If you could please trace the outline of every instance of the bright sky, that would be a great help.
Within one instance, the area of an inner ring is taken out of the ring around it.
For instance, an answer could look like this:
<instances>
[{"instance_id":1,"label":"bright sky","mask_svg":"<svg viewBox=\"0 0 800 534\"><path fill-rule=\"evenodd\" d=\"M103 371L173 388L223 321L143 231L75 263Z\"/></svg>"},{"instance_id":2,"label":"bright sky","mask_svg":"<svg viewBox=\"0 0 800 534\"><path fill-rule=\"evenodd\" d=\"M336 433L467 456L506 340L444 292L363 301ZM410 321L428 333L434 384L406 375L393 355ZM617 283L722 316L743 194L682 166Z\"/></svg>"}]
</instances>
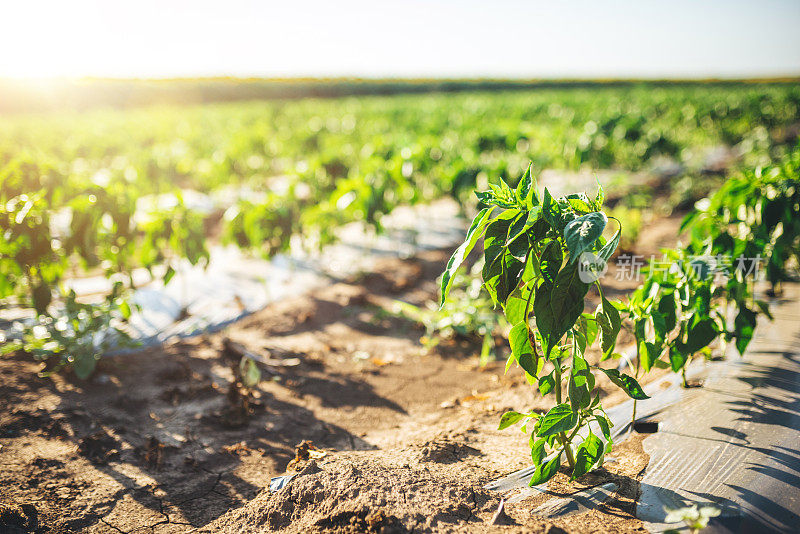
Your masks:
<instances>
[{"instance_id":1,"label":"bright sky","mask_svg":"<svg viewBox=\"0 0 800 534\"><path fill-rule=\"evenodd\" d=\"M136 0L4 0L0 6L0 77L87 76L125 77L234 76L455 76L556 77L744 76L800 74L800 0L632 0L627 2L595 1L429 0L316 0L273 2L268 0Z\"/></svg>"}]
</instances>

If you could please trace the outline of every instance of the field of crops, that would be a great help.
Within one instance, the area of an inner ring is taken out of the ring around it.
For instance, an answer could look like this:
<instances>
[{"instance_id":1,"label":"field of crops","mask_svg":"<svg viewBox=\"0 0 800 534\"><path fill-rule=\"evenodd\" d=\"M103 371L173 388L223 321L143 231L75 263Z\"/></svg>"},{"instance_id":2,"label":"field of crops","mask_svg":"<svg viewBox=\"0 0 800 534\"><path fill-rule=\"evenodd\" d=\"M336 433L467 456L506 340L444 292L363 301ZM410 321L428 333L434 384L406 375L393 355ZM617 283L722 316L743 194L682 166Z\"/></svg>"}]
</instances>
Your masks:
<instances>
[{"instance_id":1,"label":"field of crops","mask_svg":"<svg viewBox=\"0 0 800 534\"><path fill-rule=\"evenodd\" d=\"M743 355L754 338L758 317L772 317L771 305L744 270L733 269L723 281L707 273L721 266L706 258L763 259L769 296L779 295L800 261L800 146L800 87L794 84L697 84L578 87L529 90L212 103L0 116L0 354L63 391L85 388L85 395L99 402L112 386L121 401L111 419L156 425L123 446L122 432L104 411L85 429L72 421L71 438L90 463L104 466L114 459L95 447L138 459L146 475L133 475L130 496L146 485L171 487L160 506L166 532L174 517L202 527L267 484L252 450L260 450L273 475L286 469L287 449L305 439L354 452L396 443L387 434L402 426L410 437L438 431L421 452L404 442L410 455L470 457L470 447L449 449L462 426L518 425L531 439L520 448L494 437L475 446L511 448L536 466L526 482L569 484L600 469L616 435L606 408L619 390L635 403L650 398L643 387L671 372L688 388L687 370L694 359L712 359L732 346ZM392 263L311 297L301 296L233 327L235 341L215 337L117 358L102 358L112 347L134 345L123 326L131 315L136 269L169 283L181 264L206 265L212 246L231 245L265 261L293 250L317 251L336 240L337 229L354 221L381 233L383 217L401 206L424 204L448 198L472 224L466 240L445 266L450 250ZM604 261L624 251L657 253L680 267L658 273L651 265L641 285L579 280L582 253ZM560 196L539 188L535 177L547 169L567 176L598 171L615 179L590 192ZM162 462L217 475L213 491L230 499L222 504L198 489L197 507L170 494L185 481L177 471L161 473ZM111 281L111 293L86 299L67 289L66 280L100 275ZM100 532L117 503L106 509L91 500L72 509ZM623 461L611 470L616 485L646 459L622 446ZM155 509L149 493L128 506L117 524L133 527L142 508ZM133 416L123 404L140 379L147 387L139 400L154 411ZM426 427L415 419L457 407L466 411ZM509 379L494 358L501 355L522 372ZM21 417L5 422L13 439L30 420ZM191 425L215 425L225 431L192 430L209 438L189 438ZM23 392L16 366L1 370ZM480 354L479 364L467 370L457 359ZM27 310L22 321L2 319L8 310ZM295 463L309 460L308 445L296 451ZM525 462L491 464L496 474ZM430 376L419 374L432 361L440 370ZM483 411L470 422L467 411L478 404ZM361 517L350 521L356 531L370 521ZM444 270L436 296L429 285ZM386 417L386 426L370 427L374 417ZM494 393L481 394L491 374ZM619 531L635 531L639 524L623 523ZM409 384L403 393L392 388L397 381ZM419 365L420 335L427 350ZM74 414L73 398L60 401ZM311 459L327 454L312 447ZM385 516L379 526L397 526ZM265 357L253 344L269 347ZM235 455L243 470L229 465ZM220 366L217 353L231 361Z\"/></svg>"},{"instance_id":2,"label":"field of crops","mask_svg":"<svg viewBox=\"0 0 800 534\"><path fill-rule=\"evenodd\" d=\"M409 96L246 103L14 117L0 119L0 179L7 231L16 238L30 232L29 243L4 250L0 266L0 298L28 294L44 283L52 290L66 268L76 260L84 269L102 265L110 272L128 272L134 265L153 266L177 255L198 262L204 255L204 239L211 222L187 210L180 197L159 203L151 196L189 189L214 195L226 211L220 226L222 239L267 255L286 249L295 233L311 243L329 240L333 226L355 219L378 225L380 216L400 204L423 202L448 194L472 206L470 190L503 179L514 181L531 160L537 168L646 170L666 161L679 164L680 175L699 176L710 150L732 146L745 166L764 164L785 153L796 135L800 91L793 85L700 86L544 90L525 92Z\"/></svg>"}]
</instances>

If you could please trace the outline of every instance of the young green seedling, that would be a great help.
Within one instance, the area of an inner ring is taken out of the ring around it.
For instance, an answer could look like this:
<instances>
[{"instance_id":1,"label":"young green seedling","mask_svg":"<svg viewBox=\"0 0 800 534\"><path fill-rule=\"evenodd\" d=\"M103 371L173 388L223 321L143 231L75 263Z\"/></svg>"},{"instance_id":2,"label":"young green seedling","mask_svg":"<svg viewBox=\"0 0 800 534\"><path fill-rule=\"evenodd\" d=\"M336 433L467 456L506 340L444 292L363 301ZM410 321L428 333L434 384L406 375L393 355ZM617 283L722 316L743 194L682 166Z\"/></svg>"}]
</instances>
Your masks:
<instances>
[{"instance_id":1,"label":"young green seedling","mask_svg":"<svg viewBox=\"0 0 800 534\"><path fill-rule=\"evenodd\" d=\"M546 187L540 198L529 167L513 190L504 180L477 195L484 207L473 220L465 241L454 253L443 275L441 303L445 302L456 270L482 237L485 263L482 273L484 284L494 302L502 307L511 328L509 339L512 353L506 368L515 363L521 367L529 381L543 397L551 395L555 404L546 414L510 411L501 416L500 430L521 422L523 431L530 434L531 455L536 468L529 485L542 484L555 475L565 456L573 479L602 464L604 454L611 448L611 424L595 390L595 372L600 371L635 400L648 398L636 380L618 371L589 364L583 354L597 340L604 355L613 353L621 323L619 311L604 295L599 280L600 270L612 255L620 240L621 227L608 242L601 236L609 220L602 210L604 194L601 187L593 200L583 193L554 198ZM596 285L601 302L593 314L584 313L586 295L592 284ZM593 421L606 440L606 445L589 427ZM577 448L573 445L579 435L586 436Z\"/></svg>"}]
</instances>

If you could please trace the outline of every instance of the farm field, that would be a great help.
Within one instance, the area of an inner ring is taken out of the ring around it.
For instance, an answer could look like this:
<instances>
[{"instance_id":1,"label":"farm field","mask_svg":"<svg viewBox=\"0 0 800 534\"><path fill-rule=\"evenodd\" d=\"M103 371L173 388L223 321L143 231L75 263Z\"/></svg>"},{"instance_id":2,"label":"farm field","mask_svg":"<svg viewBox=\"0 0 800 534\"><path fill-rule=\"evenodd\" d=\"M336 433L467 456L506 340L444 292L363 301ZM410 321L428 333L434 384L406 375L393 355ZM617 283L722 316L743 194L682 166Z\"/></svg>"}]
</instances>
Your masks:
<instances>
[{"instance_id":1,"label":"farm field","mask_svg":"<svg viewBox=\"0 0 800 534\"><path fill-rule=\"evenodd\" d=\"M682 392L701 385L686 374L725 357L739 358L775 309L786 310L800 260L800 89L795 83L733 84L693 83L571 88L215 103L0 115L0 354L0 527L13 532L607 532L640 532L648 527L635 512L649 461L645 431L611 432L606 411L627 402L644 402L668 375ZM336 242L340 228L354 222L373 235L397 207L455 204L467 236L462 247L423 248L277 301L223 329L139 349L126 324L137 312L136 291L181 281L183 268L208 265L215 247L233 247L265 264L302 254L313 257ZM570 516L531 512L553 497L562 497L610 484L615 488L603 504ZM514 502L484 485L533 464L529 485L549 488ZM667 259L678 267L626 278L620 258ZM765 272L758 284L737 267L718 277L719 258L757 258ZM67 283L91 277L107 278L109 294L76 295ZM609 263L602 279L578 279L584 253Z\"/></svg>"}]
</instances>

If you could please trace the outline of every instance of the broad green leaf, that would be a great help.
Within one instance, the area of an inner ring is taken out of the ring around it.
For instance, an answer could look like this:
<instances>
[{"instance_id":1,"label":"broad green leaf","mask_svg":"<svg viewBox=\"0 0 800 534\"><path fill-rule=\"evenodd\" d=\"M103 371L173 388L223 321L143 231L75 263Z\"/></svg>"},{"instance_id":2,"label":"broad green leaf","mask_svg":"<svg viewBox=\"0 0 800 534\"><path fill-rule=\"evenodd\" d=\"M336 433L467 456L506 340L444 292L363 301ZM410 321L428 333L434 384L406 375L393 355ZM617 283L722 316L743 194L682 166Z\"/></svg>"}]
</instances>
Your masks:
<instances>
[{"instance_id":1,"label":"broad green leaf","mask_svg":"<svg viewBox=\"0 0 800 534\"><path fill-rule=\"evenodd\" d=\"M539 485L544 483L551 479L557 473L561 463L562 449L554 458L547 462L538 465L528 485L531 487Z\"/></svg>"},{"instance_id":2,"label":"broad green leaf","mask_svg":"<svg viewBox=\"0 0 800 534\"><path fill-rule=\"evenodd\" d=\"M621 388L632 398L638 400L643 400L649 398L645 393L639 384L634 378L622 373L615 369L605 369L597 367L598 369L605 373L614 384Z\"/></svg>"},{"instance_id":3,"label":"broad green leaf","mask_svg":"<svg viewBox=\"0 0 800 534\"><path fill-rule=\"evenodd\" d=\"M570 403L573 411L577 412L581 409L588 408L591 401L591 392L594 387L594 379L585 360L576 354L573 358L573 364L568 383L568 391Z\"/></svg>"},{"instance_id":4,"label":"broad green leaf","mask_svg":"<svg viewBox=\"0 0 800 534\"><path fill-rule=\"evenodd\" d=\"M559 205L551 195L548 189L545 186L542 207L542 215L544 219L550 227L560 232L563 228L563 216L562 211Z\"/></svg>"},{"instance_id":5,"label":"broad green leaf","mask_svg":"<svg viewBox=\"0 0 800 534\"><path fill-rule=\"evenodd\" d=\"M555 281L557 275L563 261L561 247L555 239L546 244L539 260L540 269L544 280L544 284L552 285Z\"/></svg>"},{"instance_id":6,"label":"broad green leaf","mask_svg":"<svg viewBox=\"0 0 800 534\"><path fill-rule=\"evenodd\" d=\"M596 211L593 207L591 201L584 192L571 194L565 197L569 205L575 212L584 214L589 212Z\"/></svg>"},{"instance_id":7,"label":"broad green leaf","mask_svg":"<svg viewBox=\"0 0 800 534\"><path fill-rule=\"evenodd\" d=\"M518 202L529 209L538 204L538 200L536 197L535 186L535 182L533 178L533 173L532 164L531 163L523 174L518 183L515 193Z\"/></svg>"},{"instance_id":8,"label":"broad green leaf","mask_svg":"<svg viewBox=\"0 0 800 534\"><path fill-rule=\"evenodd\" d=\"M743 356L746 349L752 339L757 320L757 314L744 306L743 305L734 321L735 334L736 338L736 346L739 353Z\"/></svg>"},{"instance_id":9,"label":"broad green leaf","mask_svg":"<svg viewBox=\"0 0 800 534\"><path fill-rule=\"evenodd\" d=\"M498 430L502 430L508 428L508 427L517 423L524 419L526 415L519 413L515 411L508 411L503 414L500 421L499 425Z\"/></svg>"},{"instance_id":10,"label":"broad green leaf","mask_svg":"<svg viewBox=\"0 0 800 534\"><path fill-rule=\"evenodd\" d=\"M601 236L607 223L607 218L605 214L601 212L594 212L577 218L567 223L563 230L565 242L570 255L570 262L576 261L582 252L592 249L596 240Z\"/></svg>"},{"instance_id":11,"label":"broad green leaf","mask_svg":"<svg viewBox=\"0 0 800 534\"><path fill-rule=\"evenodd\" d=\"M543 362L540 362L537 357L535 352L533 353L526 353L521 355L518 360L518 363L523 370L530 376L529 382L532 385L536 384L536 378L539 372Z\"/></svg>"},{"instance_id":12,"label":"broad green leaf","mask_svg":"<svg viewBox=\"0 0 800 534\"><path fill-rule=\"evenodd\" d=\"M642 366L645 372L648 372L655 364L661 354L663 348L663 344L643 341L639 345L639 350Z\"/></svg>"},{"instance_id":13,"label":"broad green leaf","mask_svg":"<svg viewBox=\"0 0 800 534\"><path fill-rule=\"evenodd\" d=\"M505 303L508 298L518 287L521 280L524 264L506 251L498 261L494 263L492 269L484 278L486 288L495 302L500 303Z\"/></svg>"},{"instance_id":14,"label":"broad green leaf","mask_svg":"<svg viewBox=\"0 0 800 534\"><path fill-rule=\"evenodd\" d=\"M509 342L512 353L517 361L522 354L529 354L533 352L530 342L529 331L526 323L523 321L513 326L509 334Z\"/></svg>"},{"instance_id":15,"label":"broad green leaf","mask_svg":"<svg viewBox=\"0 0 800 534\"><path fill-rule=\"evenodd\" d=\"M574 480L589 472L594 465L603 457L603 444L601 440L592 433L590 431L588 437L578 446L575 458L575 466L570 480Z\"/></svg>"},{"instance_id":16,"label":"broad green leaf","mask_svg":"<svg viewBox=\"0 0 800 534\"><path fill-rule=\"evenodd\" d=\"M588 346L591 346L597 338L599 331L597 320L593 315L584 312L579 319L578 324L580 324L582 329L585 333Z\"/></svg>"},{"instance_id":17,"label":"broad green leaf","mask_svg":"<svg viewBox=\"0 0 800 534\"><path fill-rule=\"evenodd\" d=\"M524 313L526 303L525 299L513 296L510 296L506 302L504 308L506 318L509 323L513 325L525 320Z\"/></svg>"},{"instance_id":18,"label":"broad green leaf","mask_svg":"<svg viewBox=\"0 0 800 534\"><path fill-rule=\"evenodd\" d=\"M715 321L710 318L700 320L690 328L687 337L687 343L681 347L682 352L692 354L700 350L710 344L719 334Z\"/></svg>"},{"instance_id":19,"label":"broad green leaf","mask_svg":"<svg viewBox=\"0 0 800 534\"><path fill-rule=\"evenodd\" d=\"M475 192L479 202L488 206L497 206L505 209L509 209L517 207L515 203L509 200L504 199L499 196L493 191L485 191L483 192Z\"/></svg>"},{"instance_id":20,"label":"broad green leaf","mask_svg":"<svg viewBox=\"0 0 800 534\"><path fill-rule=\"evenodd\" d=\"M668 333L666 320L663 314L656 310L651 309L650 313L650 317L652 321L656 339L662 343L666 337Z\"/></svg>"},{"instance_id":21,"label":"broad green leaf","mask_svg":"<svg viewBox=\"0 0 800 534\"><path fill-rule=\"evenodd\" d=\"M542 438L554 435L571 430L577 424L578 418L578 414L573 410L569 404L563 403L556 406L549 411L540 419L537 433L537 437Z\"/></svg>"},{"instance_id":22,"label":"broad green leaf","mask_svg":"<svg viewBox=\"0 0 800 534\"><path fill-rule=\"evenodd\" d=\"M554 389L555 385L555 381L553 371L549 374L541 377L538 382L538 388L542 396L546 396L548 394Z\"/></svg>"},{"instance_id":23,"label":"broad green leaf","mask_svg":"<svg viewBox=\"0 0 800 534\"><path fill-rule=\"evenodd\" d=\"M541 464L543 459L545 458L545 449L546 439L539 439L533 440L533 434L531 437L531 455L533 464L537 466Z\"/></svg>"},{"instance_id":24,"label":"broad green leaf","mask_svg":"<svg viewBox=\"0 0 800 534\"><path fill-rule=\"evenodd\" d=\"M663 316L665 331L667 333L672 331L675 327L677 323L676 310L676 305L674 293L671 291L663 295L659 301L658 308L659 313Z\"/></svg>"},{"instance_id":25,"label":"broad green leaf","mask_svg":"<svg viewBox=\"0 0 800 534\"><path fill-rule=\"evenodd\" d=\"M544 355L549 358L552 350L558 343L562 336L571 329L583 311L584 305L584 299L589 286L581 281L578 275L578 263L572 263L564 268L558 273L550 291L546 290L545 284L538 290L534 302L534 311L537 324L543 339Z\"/></svg>"},{"instance_id":26,"label":"broad green leaf","mask_svg":"<svg viewBox=\"0 0 800 534\"><path fill-rule=\"evenodd\" d=\"M680 350L677 346L672 346L674 347L670 347L669 356L671 367L674 372L679 372L683 368L686 363L688 359L689 355Z\"/></svg>"},{"instance_id":27,"label":"broad green leaf","mask_svg":"<svg viewBox=\"0 0 800 534\"><path fill-rule=\"evenodd\" d=\"M595 313L595 318L597 322L599 333L601 349L603 354L602 359L608 359L613 353L621 326L621 319L618 310L604 296Z\"/></svg>"},{"instance_id":28,"label":"broad green leaf","mask_svg":"<svg viewBox=\"0 0 800 534\"><path fill-rule=\"evenodd\" d=\"M515 219L519 218L521 214L516 210L507 210L490 222L486 227L484 243L484 250L485 262L482 274L484 281L488 281L500 275L502 271L502 260L507 251L507 242L509 229Z\"/></svg>"},{"instance_id":29,"label":"broad green leaf","mask_svg":"<svg viewBox=\"0 0 800 534\"><path fill-rule=\"evenodd\" d=\"M595 419L602 432L604 437L608 440L612 439L611 438L611 430L610 432L611 425L609 420L603 415L596 415Z\"/></svg>"},{"instance_id":30,"label":"broad green leaf","mask_svg":"<svg viewBox=\"0 0 800 534\"><path fill-rule=\"evenodd\" d=\"M464 243L458 247L448 262L446 269L442 276L441 287L441 296L440 307L443 306L452 285L453 277L467 255L471 252L489 221L491 213L493 208L485 208L479 212L473 220Z\"/></svg>"},{"instance_id":31,"label":"broad green leaf","mask_svg":"<svg viewBox=\"0 0 800 534\"><path fill-rule=\"evenodd\" d=\"M597 253L597 257L603 261L608 262L613 254L616 250L619 244L621 237L621 232L622 230L621 227L617 231L612 237Z\"/></svg>"}]
</instances>

